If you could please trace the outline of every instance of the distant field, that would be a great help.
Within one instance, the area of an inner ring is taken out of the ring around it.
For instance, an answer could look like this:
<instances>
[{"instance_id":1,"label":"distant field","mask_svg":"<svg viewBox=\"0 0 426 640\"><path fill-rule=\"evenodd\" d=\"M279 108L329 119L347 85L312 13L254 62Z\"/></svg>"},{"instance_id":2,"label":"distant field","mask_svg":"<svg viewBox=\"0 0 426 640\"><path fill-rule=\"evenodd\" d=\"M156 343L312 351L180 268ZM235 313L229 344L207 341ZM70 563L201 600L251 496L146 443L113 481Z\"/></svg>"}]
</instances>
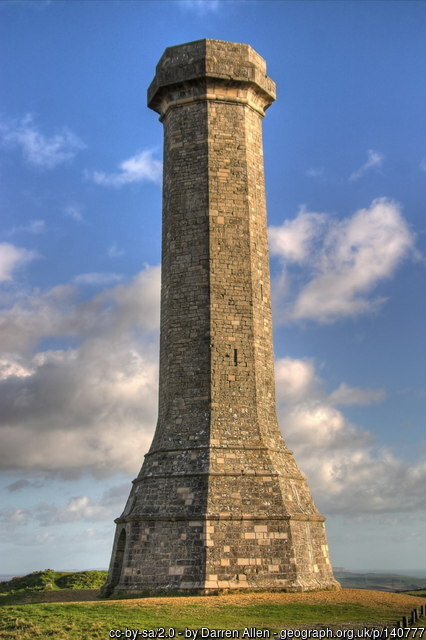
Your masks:
<instances>
[{"instance_id":1,"label":"distant field","mask_svg":"<svg viewBox=\"0 0 426 640\"><path fill-rule=\"evenodd\" d=\"M350 588L374 590L393 591L409 591L426 588L426 578L422 578L390 573L358 573L346 571L340 571L336 570L334 574L336 578L344 588Z\"/></svg>"}]
</instances>

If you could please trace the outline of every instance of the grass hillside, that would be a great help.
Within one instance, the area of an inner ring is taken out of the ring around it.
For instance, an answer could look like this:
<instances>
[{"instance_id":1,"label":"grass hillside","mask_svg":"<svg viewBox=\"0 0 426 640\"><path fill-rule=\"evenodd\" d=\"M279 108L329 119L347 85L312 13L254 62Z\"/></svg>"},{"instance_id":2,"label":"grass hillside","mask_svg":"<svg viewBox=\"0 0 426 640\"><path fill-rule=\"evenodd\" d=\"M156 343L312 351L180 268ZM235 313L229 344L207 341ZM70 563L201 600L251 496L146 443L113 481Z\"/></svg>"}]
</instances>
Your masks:
<instances>
[{"instance_id":1,"label":"grass hillside","mask_svg":"<svg viewBox=\"0 0 426 640\"><path fill-rule=\"evenodd\" d=\"M267 629L277 633L286 628L313 628L327 626L336 629L383 625L389 626L416 607L424 603L424 599L406 595L373 591L344 589L336 592L290 593L253 593L216 596L147 598L126 600L96 600L97 590L92 590L92 601L81 602L77 601L82 590L48 590L41 594L48 600L63 597L66 602L10 603L1 607L0 624L0 638L11 640L44 640L53 637L57 640L99 640L108 638L110 629L123 630L164 629L164 635L158 637L167 637L169 628L179 639L179 630L200 628L239 630L241 639L244 628Z\"/></svg>"},{"instance_id":2,"label":"grass hillside","mask_svg":"<svg viewBox=\"0 0 426 640\"><path fill-rule=\"evenodd\" d=\"M0 583L0 638L11 640L45 640L51 637L61 640L100 640L108 637L111 629L123 630L165 629L163 637L167 637L169 627L178 639L180 630L201 628L239 630L241 639L244 628L267 629L277 633L286 628L313 628L326 626L336 629L370 626L390 626L424 602L424 591L414 591L412 595L360 589L344 589L334 592L290 593L252 593L197 597L157 597L122 600L99 600L99 589L106 580L107 571L87 571L74 573L58 572L48 569Z\"/></svg>"},{"instance_id":3,"label":"grass hillside","mask_svg":"<svg viewBox=\"0 0 426 640\"><path fill-rule=\"evenodd\" d=\"M107 571L87 571L71 573L72 572L59 572L49 569L41 571L37 571L22 577L15 577L8 581L0 582L0 602L9 596L8 600L15 599L33 594L59 590L100 589L106 580L107 575Z\"/></svg>"}]
</instances>

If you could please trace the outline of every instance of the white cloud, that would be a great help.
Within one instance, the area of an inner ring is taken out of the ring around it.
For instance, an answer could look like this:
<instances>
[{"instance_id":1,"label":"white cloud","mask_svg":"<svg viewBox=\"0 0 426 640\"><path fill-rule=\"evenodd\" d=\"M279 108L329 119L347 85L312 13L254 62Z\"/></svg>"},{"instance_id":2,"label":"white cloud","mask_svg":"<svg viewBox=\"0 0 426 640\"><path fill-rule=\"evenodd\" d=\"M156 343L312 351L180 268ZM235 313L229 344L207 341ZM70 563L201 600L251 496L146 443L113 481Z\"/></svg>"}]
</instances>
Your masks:
<instances>
[{"instance_id":1,"label":"white cloud","mask_svg":"<svg viewBox=\"0 0 426 640\"><path fill-rule=\"evenodd\" d=\"M8 243L0 243L0 282L8 281L12 281L14 271L37 257L37 254L33 251L17 247L15 245Z\"/></svg>"},{"instance_id":2,"label":"white cloud","mask_svg":"<svg viewBox=\"0 0 426 640\"><path fill-rule=\"evenodd\" d=\"M103 286L113 284L119 282L123 280L123 276L119 274L114 273L100 272L93 272L91 273L81 274L74 277L73 282L80 285Z\"/></svg>"},{"instance_id":3,"label":"white cloud","mask_svg":"<svg viewBox=\"0 0 426 640\"><path fill-rule=\"evenodd\" d=\"M179 5L185 10L193 11L197 12L201 16L209 13L218 11L220 4L220 0L179 0Z\"/></svg>"},{"instance_id":4,"label":"white cloud","mask_svg":"<svg viewBox=\"0 0 426 640\"><path fill-rule=\"evenodd\" d=\"M34 510L33 515L42 525L49 526L56 524L63 524L80 521L87 521L91 522L98 521L111 520L114 514L111 508L92 501L86 496L80 496L71 498L65 507L60 507L47 503L40 503Z\"/></svg>"},{"instance_id":5,"label":"white cloud","mask_svg":"<svg viewBox=\"0 0 426 640\"><path fill-rule=\"evenodd\" d=\"M82 205L78 204L69 204L65 209L65 215L71 218L77 222L81 222L83 220L83 216L82 212L84 208Z\"/></svg>"},{"instance_id":6,"label":"white cloud","mask_svg":"<svg viewBox=\"0 0 426 640\"><path fill-rule=\"evenodd\" d=\"M120 338L116 334L123 330L123 335L132 328L141 326L143 330L150 332L159 328L159 307L160 267L149 267L141 272L129 283L120 284L100 292L86 300L80 300L78 287L69 285L57 286L43 293L26 294L18 295L16 301L7 308L0 310L0 342L3 346L4 354L11 354L13 362L18 358L21 365L26 368L31 367L32 352L36 349L39 342L45 338L72 338L77 342L90 337L97 337L100 332L109 339Z\"/></svg>"},{"instance_id":7,"label":"white cloud","mask_svg":"<svg viewBox=\"0 0 426 640\"><path fill-rule=\"evenodd\" d=\"M101 476L112 475L120 471L135 473L150 442L156 419L157 397L160 267L149 267L137 275L133 281L109 288L88 299L79 300L78 288L70 286L57 287L42 294L26 295L22 293L11 307L0 311L0 341L4 346L7 363L3 368L3 378L0 382L0 466L4 469L27 471L54 472L66 477L73 477L85 471ZM72 341L73 346L61 349L37 351L37 345L46 337Z\"/></svg>"},{"instance_id":8,"label":"white cloud","mask_svg":"<svg viewBox=\"0 0 426 640\"><path fill-rule=\"evenodd\" d=\"M357 405L366 406L381 402L385 396L385 392L383 389L377 390L372 390L354 387L350 387L344 383L341 383L339 387L330 394L329 399L331 403L339 406L350 405Z\"/></svg>"},{"instance_id":9,"label":"white cloud","mask_svg":"<svg viewBox=\"0 0 426 640\"><path fill-rule=\"evenodd\" d=\"M368 158L366 162L357 170L350 175L349 181L355 181L359 179L366 173L372 169L380 169L383 163L384 158L383 154L377 151L372 150L368 150Z\"/></svg>"},{"instance_id":10,"label":"white cloud","mask_svg":"<svg viewBox=\"0 0 426 640\"><path fill-rule=\"evenodd\" d=\"M30 10L39 11L44 10L52 4L53 0L39 0L36 2L29 2L26 0L10 0L6 3L0 3L1 9L6 8L8 6L18 6Z\"/></svg>"},{"instance_id":11,"label":"white cloud","mask_svg":"<svg viewBox=\"0 0 426 640\"><path fill-rule=\"evenodd\" d=\"M108 249L108 256L112 258L120 257L120 256L124 255L124 250L120 249L115 242Z\"/></svg>"},{"instance_id":12,"label":"white cloud","mask_svg":"<svg viewBox=\"0 0 426 640\"><path fill-rule=\"evenodd\" d=\"M303 359L282 358L276 361L275 370L276 385L280 390L281 398L290 401L294 401L306 396L308 393L312 393L318 384L318 380L316 376L314 364L311 360Z\"/></svg>"},{"instance_id":13,"label":"white cloud","mask_svg":"<svg viewBox=\"0 0 426 640\"><path fill-rule=\"evenodd\" d=\"M88 529L90 537L104 538L98 523L111 522L122 510L131 489L131 484L129 480L128 482L113 486L104 492L101 497L92 498L87 495L80 495L69 498L64 504L53 503L44 501L25 509L13 507L7 507L0 510L0 524L9 524L20 541L19 544L34 544L25 538L29 535L39 535L43 539L43 529L37 529L37 525L53 529L54 526L80 522L96 523L96 529ZM32 488L39 488L43 485L39 482L27 481L23 480L14 483L6 488L11 492ZM110 526L107 531L109 539L111 534ZM26 529L27 523L31 523L31 529ZM0 537L4 537L4 533L0 531Z\"/></svg>"},{"instance_id":14,"label":"white cloud","mask_svg":"<svg viewBox=\"0 0 426 640\"><path fill-rule=\"evenodd\" d=\"M19 121L0 121L0 139L5 146L12 148L20 148L26 161L31 165L41 169L51 169L74 158L78 151L83 149L87 146L71 131L67 127L63 127L60 132L48 137L41 132L35 123L32 115L28 114Z\"/></svg>"},{"instance_id":15,"label":"white cloud","mask_svg":"<svg viewBox=\"0 0 426 640\"><path fill-rule=\"evenodd\" d=\"M11 356L4 354L0 359L0 380L4 380L12 376L23 377L30 376L32 373L31 368L30 370L24 361L19 355Z\"/></svg>"},{"instance_id":16,"label":"white cloud","mask_svg":"<svg viewBox=\"0 0 426 640\"><path fill-rule=\"evenodd\" d=\"M14 526L26 523L30 515L29 511L17 508L5 508L0 510L0 523L6 523L14 527Z\"/></svg>"},{"instance_id":17,"label":"white cloud","mask_svg":"<svg viewBox=\"0 0 426 640\"><path fill-rule=\"evenodd\" d=\"M28 233L34 234L36 235L44 232L46 227L44 220L39 219L35 220L30 220L27 224L18 226L13 228L9 233L9 235L14 235L14 234L23 232Z\"/></svg>"},{"instance_id":18,"label":"white cloud","mask_svg":"<svg viewBox=\"0 0 426 640\"><path fill-rule=\"evenodd\" d=\"M338 436L342 434L345 426L345 420L342 413L321 399L313 400L309 399L308 401L299 402L292 406L289 412L286 420L287 428L287 432L294 442L300 442L303 433L303 439L304 443L309 443L309 447L327 447L336 440ZM297 431L297 438L294 436Z\"/></svg>"},{"instance_id":19,"label":"white cloud","mask_svg":"<svg viewBox=\"0 0 426 640\"><path fill-rule=\"evenodd\" d=\"M401 212L400 206L392 200L381 198L373 201L369 208L359 210L351 217L339 221L328 215L306 212L303 208L294 220L284 222L281 227L270 227L270 239L271 253L281 258L286 279L286 289L287 299L278 301L280 318L288 320L309 319L324 323L332 322L344 317L351 317L376 311L386 299L382 297L372 297L372 291L383 281L391 277L403 260L410 255L415 256L414 246L415 238Z\"/></svg>"},{"instance_id":20,"label":"white cloud","mask_svg":"<svg viewBox=\"0 0 426 640\"><path fill-rule=\"evenodd\" d=\"M160 182L162 173L162 163L154 159L152 150L145 150L122 162L119 166L120 171L115 173L107 173L95 170L92 174L88 173L88 175L95 183L105 186L120 187L127 184L136 183L145 181Z\"/></svg>"},{"instance_id":21,"label":"white cloud","mask_svg":"<svg viewBox=\"0 0 426 640\"><path fill-rule=\"evenodd\" d=\"M370 401L380 402L379 392L366 389L352 388L342 383L337 390L328 396L324 393L321 379L316 373L312 361L287 358L277 361L277 395L280 423L288 446L294 450L296 461L307 475L310 486L316 496L319 507L327 515L339 513L348 515L421 512L426 508L426 495L423 489L426 482L426 463L422 461L408 464L388 450L377 447L370 432L350 423L343 413L332 405L341 404L340 399L360 404ZM296 393L288 393L294 388Z\"/></svg>"},{"instance_id":22,"label":"white cloud","mask_svg":"<svg viewBox=\"0 0 426 640\"><path fill-rule=\"evenodd\" d=\"M320 168L313 168L306 170L305 174L309 177L314 178L322 178L324 175L324 168L322 167Z\"/></svg>"},{"instance_id":23,"label":"white cloud","mask_svg":"<svg viewBox=\"0 0 426 640\"><path fill-rule=\"evenodd\" d=\"M315 245L321 236L324 225L328 223L328 215L320 213L308 212L304 206L302 206L297 217L293 220L287 220L279 227L273 226L269 227L269 238L271 253L278 256L289 263L297 263L304 264L310 260Z\"/></svg>"},{"instance_id":24,"label":"white cloud","mask_svg":"<svg viewBox=\"0 0 426 640\"><path fill-rule=\"evenodd\" d=\"M157 415L157 381L160 269L150 267L141 272L133 281L111 287L87 299L80 299L77 287L67 285L31 295L20 293L14 304L0 312L0 341L5 347L3 378L0 382L0 467L28 474L53 473L69 479L87 471L100 478L120 472L135 474L150 443ZM323 383L312 360L284 358L276 363L279 410L284 434L304 472L308 473L310 486L320 498L319 507L326 513L383 513L424 509L426 500L423 489L426 479L426 463L407 465L388 451L376 448L371 433L350 424L336 404L379 402L379 392L342 383L329 396L323 391ZM108 491L99 501L79 494L63 506L44 504L29 513L2 512L5 518L13 517L16 525L34 519L42 525L78 521L96 521L116 515L129 489L127 484ZM46 336L72 340L72 347L39 351L37 346ZM22 482L15 489L25 488Z\"/></svg>"},{"instance_id":25,"label":"white cloud","mask_svg":"<svg viewBox=\"0 0 426 640\"><path fill-rule=\"evenodd\" d=\"M41 233L45 231L45 221L43 220L32 220L34 221L30 221L28 225L26 225L23 229L28 232L31 233L37 234Z\"/></svg>"}]
</instances>

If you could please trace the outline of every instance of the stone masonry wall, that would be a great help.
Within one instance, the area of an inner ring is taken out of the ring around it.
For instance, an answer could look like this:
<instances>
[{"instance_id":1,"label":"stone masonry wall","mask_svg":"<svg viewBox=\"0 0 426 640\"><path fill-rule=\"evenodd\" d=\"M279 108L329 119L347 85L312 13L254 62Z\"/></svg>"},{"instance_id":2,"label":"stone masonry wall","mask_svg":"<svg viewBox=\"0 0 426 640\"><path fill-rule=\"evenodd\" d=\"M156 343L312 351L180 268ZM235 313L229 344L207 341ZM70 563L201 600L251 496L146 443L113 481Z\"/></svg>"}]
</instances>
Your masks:
<instances>
[{"instance_id":1,"label":"stone masonry wall","mask_svg":"<svg viewBox=\"0 0 426 640\"><path fill-rule=\"evenodd\" d=\"M149 92L149 105L160 114L164 127L163 220L159 416L153 443L133 487L122 515L118 518L109 579L105 592L168 592L186 590L209 593L222 589L269 589L300 590L337 588L329 561L323 517L318 513L306 482L284 442L276 419L269 268L261 122L266 109L275 98L275 84L267 77L265 61L248 46L209 39L165 49Z\"/></svg>"}]
</instances>

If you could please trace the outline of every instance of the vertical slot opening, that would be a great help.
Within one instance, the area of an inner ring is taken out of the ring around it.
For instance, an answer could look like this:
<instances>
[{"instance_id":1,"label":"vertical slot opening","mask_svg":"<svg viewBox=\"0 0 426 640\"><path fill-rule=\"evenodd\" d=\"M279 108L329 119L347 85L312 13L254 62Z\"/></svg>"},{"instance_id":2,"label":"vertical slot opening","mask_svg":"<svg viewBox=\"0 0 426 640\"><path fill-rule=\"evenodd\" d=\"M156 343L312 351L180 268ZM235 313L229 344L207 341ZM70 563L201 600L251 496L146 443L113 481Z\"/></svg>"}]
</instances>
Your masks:
<instances>
[{"instance_id":1,"label":"vertical slot opening","mask_svg":"<svg viewBox=\"0 0 426 640\"><path fill-rule=\"evenodd\" d=\"M234 352L234 366L237 366L238 364L238 351L235 347Z\"/></svg>"}]
</instances>

